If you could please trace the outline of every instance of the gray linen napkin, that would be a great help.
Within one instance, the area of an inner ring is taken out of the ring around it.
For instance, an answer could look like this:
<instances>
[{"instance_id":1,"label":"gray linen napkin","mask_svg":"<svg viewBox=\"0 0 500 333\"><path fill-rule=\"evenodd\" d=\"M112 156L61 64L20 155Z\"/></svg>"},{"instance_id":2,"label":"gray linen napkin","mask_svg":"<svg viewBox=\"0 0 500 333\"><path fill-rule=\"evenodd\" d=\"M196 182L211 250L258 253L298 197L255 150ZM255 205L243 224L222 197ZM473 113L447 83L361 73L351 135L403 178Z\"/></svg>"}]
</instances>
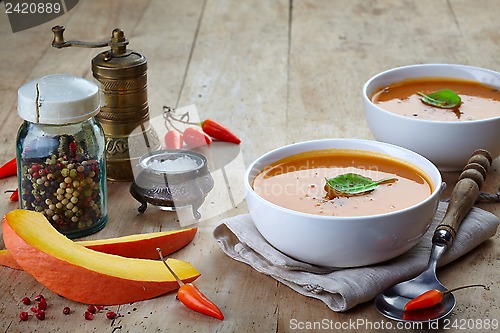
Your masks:
<instances>
[{"instance_id":1,"label":"gray linen napkin","mask_svg":"<svg viewBox=\"0 0 500 333\"><path fill-rule=\"evenodd\" d=\"M246 263L258 271L270 276L303 295L322 300L331 310L340 312L348 310L356 305L370 300L387 287L418 275L426 268L429 257L431 245L431 239L435 229L443 217L447 207L447 203L441 202L433 222L429 229L418 244L404 254L396 258L380 264L358 268L338 269L319 267L292 259L274 248L263 238L256 228L249 214L241 215L223 220L214 230L214 236L223 251L233 259ZM465 218L452 245L446 252L440 261L439 266L444 265L460 257L494 235L500 221L495 215L481 209L474 207Z\"/></svg>"}]
</instances>

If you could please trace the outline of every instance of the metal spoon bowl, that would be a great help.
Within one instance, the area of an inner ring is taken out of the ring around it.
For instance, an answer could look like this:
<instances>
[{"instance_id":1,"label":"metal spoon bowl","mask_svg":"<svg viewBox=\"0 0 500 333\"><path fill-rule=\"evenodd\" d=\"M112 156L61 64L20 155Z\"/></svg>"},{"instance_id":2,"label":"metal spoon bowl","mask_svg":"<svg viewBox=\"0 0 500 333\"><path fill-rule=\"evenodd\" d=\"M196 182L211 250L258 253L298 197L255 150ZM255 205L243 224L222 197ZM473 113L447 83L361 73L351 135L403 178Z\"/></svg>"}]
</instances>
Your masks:
<instances>
[{"instance_id":1,"label":"metal spoon bowl","mask_svg":"<svg viewBox=\"0 0 500 333\"><path fill-rule=\"evenodd\" d=\"M397 284L387 289L377 296L375 300L375 306L382 315L397 321L427 322L440 319L450 314L456 303L455 297L448 292L440 303L426 309L411 311L404 311L405 305L412 299L433 288L442 291L448 290L438 280L436 274L437 263L446 250L450 246L463 219L472 207L479 194L479 190L485 179L487 171L492 161L491 155L486 150L477 150L469 160L452 192L449 205L444 217L434 233L432 241L432 247L427 269L414 279Z\"/></svg>"},{"instance_id":2,"label":"metal spoon bowl","mask_svg":"<svg viewBox=\"0 0 500 333\"><path fill-rule=\"evenodd\" d=\"M377 296L375 300L375 304L378 310L385 316L391 319L399 321L431 321L443 318L449 314L456 304L455 297L450 293L444 296L442 302L430 308L414 311L404 311L405 305L412 299L431 289L436 289L444 292L446 289L437 279L435 272L435 268L438 261L441 256L446 250L446 246L437 245L432 248L430 261L431 265L421 274L414 279L397 284Z\"/></svg>"}]
</instances>

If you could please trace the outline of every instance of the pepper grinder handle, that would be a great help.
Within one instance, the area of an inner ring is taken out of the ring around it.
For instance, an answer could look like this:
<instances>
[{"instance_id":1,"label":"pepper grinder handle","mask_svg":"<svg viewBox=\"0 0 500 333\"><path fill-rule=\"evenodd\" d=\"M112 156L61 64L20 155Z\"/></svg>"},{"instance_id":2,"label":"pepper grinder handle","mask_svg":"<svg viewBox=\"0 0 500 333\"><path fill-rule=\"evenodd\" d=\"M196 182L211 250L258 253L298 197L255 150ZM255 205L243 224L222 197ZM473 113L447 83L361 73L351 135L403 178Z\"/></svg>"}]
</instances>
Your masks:
<instances>
[{"instance_id":1,"label":"pepper grinder handle","mask_svg":"<svg viewBox=\"0 0 500 333\"><path fill-rule=\"evenodd\" d=\"M448 240L450 244L455 237L458 229L464 218L473 206L478 196L480 188L484 182L488 170L492 162L492 158L489 152L481 149L475 151L462 172L457 183L453 189L447 210L441 222L436 229L434 237L439 237L448 231L452 238Z\"/></svg>"},{"instance_id":2,"label":"pepper grinder handle","mask_svg":"<svg viewBox=\"0 0 500 333\"><path fill-rule=\"evenodd\" d=\"M127 46L129 42L125 37L124 32L120 29L113 29L111 38L105 41L97 42L90 42L80 41L76 40L66 41L63 34L64 34L65 28L62 26L58 25L53 27L52 28L53 36L52 46L56 48L72 47L95 48L99 48L103 47L110 46L112 51L116 54L124 54Z\"/></svg>"}]
</instances>

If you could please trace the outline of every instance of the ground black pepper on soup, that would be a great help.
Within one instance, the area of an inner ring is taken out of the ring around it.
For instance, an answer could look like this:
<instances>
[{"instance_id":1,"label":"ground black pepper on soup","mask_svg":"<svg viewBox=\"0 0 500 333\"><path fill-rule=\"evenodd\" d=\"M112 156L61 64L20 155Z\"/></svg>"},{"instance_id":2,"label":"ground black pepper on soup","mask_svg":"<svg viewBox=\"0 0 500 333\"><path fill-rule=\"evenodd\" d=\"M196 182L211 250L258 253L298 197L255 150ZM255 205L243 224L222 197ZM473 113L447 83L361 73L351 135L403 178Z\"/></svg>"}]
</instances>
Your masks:
<instances>
[{"instance_id":1,"label":"ground black pepper on soup","mask_svg":"<svg viewBox=\"0 0 500 333\"><path fill-rule=\"evenodd\" d=\"M433 189L427 175L417 167L413 165L384 154L380 154L359 150L330 149L312 151L291 156L276 162L268 166L255 177L252 184L254 191L263 198L279 206L300 212L316 214L327 216L361 216L383 214L407 208L419 203L431 195ZM340 196L330 199L325 190L325 179L348 173L354 173L376 180L396 177L396 181L377 186L374 190L364 194L346 197Z\"/></svg>"},{"instance_id":2,"label":"ground black pepper on soup","mask_svg":"<svg viewBox=\"0 0 500 333\"><path fill-rule=\"evenodd\" d=\"M448 78L434 78L425 77L417 79L406 80L383 87L370 97L373 102L383 109L400 115L420 119L438 121L471 121L492 118L500 116L500 91L498 88L489 86L476 81L466 80L460 80ZM460 96L462 103L457 107L452 109L448 109L431 106L422 102L422 96L418 93L429 94L443 89L448 89L454 91Z\"/></svg>"}]
</instances>

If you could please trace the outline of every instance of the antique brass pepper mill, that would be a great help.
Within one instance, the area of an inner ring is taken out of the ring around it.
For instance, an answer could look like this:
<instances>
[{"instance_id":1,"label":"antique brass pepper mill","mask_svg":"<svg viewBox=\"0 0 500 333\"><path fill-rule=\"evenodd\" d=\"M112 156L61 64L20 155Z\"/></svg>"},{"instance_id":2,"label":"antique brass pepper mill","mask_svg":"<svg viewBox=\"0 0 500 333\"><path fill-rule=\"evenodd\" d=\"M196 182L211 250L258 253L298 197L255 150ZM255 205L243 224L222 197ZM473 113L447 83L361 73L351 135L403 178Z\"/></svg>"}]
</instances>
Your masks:
<instances>
[{"instance_id":1,"label":"antique brass pepper mill","mask_svg":"<svg viewBox=\"0 0 500 333\"><path fill-rule=\"evenodd\" d=\"M110 49L102 52L91 60L93 76L99 83L101 102L101 109L96 118L100 123L105 133L106 143L107 179L118 181L130 181L134 180L132 167L136 165L140 157L147 153L160 149L160 142L157 134L150 125L149 118L149 109L147 95L147 59L140 53L127 48L128 42L122 30L114 29L110 40L99 42L65 41L63 35L65 29L61 26L56 26L52 28L54 35L52 46L58 48L68 47L72 46L89 48L110 47Z\"/></svg>"}]
</instances>

